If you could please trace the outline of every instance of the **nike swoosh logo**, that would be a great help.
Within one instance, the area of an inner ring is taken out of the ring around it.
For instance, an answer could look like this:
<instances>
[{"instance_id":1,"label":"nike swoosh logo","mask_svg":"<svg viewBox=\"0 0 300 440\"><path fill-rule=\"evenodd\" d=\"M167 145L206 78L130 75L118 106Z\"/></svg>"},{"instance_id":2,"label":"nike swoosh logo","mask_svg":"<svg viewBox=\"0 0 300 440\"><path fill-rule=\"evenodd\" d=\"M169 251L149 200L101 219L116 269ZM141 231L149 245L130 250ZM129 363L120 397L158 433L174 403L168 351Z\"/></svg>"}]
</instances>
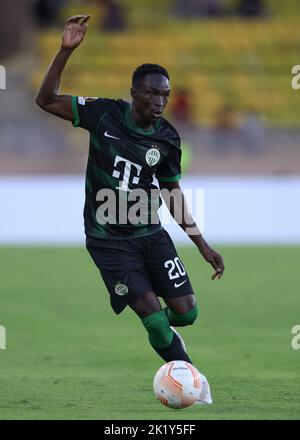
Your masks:
<instances>
[{"instance_id":1,"label":"nike swoosh logo","mask_svg":"<svg viewBox=\"0 0 300 440\"><path fill-rule=\"evenodd\" d=\"M108 132L107 130L104 134L105 137L107 137L120 140L120 138L113 136L108 133Z\"/></svg>"},{"instance_id":2,"label":"nike swoosh logo","mask_svg":"<svg viewBox=\"0 0 300 440\"><path fill-rule=\"evenodd\" d=\"M182 282L178 284L176 282L174 285L175 288L177 288L184 284L187 280L188 279L185 280Z\"/></svg>"}]
</instances>

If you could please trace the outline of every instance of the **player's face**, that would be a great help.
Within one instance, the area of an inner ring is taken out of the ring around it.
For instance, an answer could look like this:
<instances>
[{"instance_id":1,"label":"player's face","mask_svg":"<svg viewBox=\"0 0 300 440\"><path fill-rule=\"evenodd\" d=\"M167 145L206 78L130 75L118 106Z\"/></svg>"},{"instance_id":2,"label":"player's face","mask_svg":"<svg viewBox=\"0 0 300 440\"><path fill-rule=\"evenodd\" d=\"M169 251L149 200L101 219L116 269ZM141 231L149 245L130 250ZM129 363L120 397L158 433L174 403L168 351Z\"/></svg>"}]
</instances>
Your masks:
<instances>
[{"instance_id":1,"label":"player's face","mask_svg":"<svg viewBox=\"0 0 300 440\"><path fill-rule=\"evenodd\" d=\"M169 80L165 76L158 74L149 74L144 77L138 87L132 89L133 103L135 110L144 121L153 122L161 117L164 110L167 104L170 93L170 87Z\"/></svg>"}]
</instances>

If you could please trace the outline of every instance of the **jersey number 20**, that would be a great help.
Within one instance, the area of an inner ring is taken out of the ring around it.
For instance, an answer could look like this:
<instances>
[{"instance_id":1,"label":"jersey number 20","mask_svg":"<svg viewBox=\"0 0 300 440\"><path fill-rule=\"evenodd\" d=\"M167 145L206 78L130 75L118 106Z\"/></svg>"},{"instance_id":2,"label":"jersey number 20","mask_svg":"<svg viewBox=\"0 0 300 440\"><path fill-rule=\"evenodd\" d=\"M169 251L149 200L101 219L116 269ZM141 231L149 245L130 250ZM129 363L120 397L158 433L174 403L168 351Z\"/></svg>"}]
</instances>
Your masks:
<instances>
[{"instance_id":1,"label":"jersey number 20","mask_svg":"<svg viewBox=\"0 0 300 440\"><path fill-rule=\"evenodd\" d=\"M170 280L176 279L180 277L180 276L184 276L186 273L184 268L179 258L180 257L175 257L174 260L168 260L164 263L164 267L168 269L168 275Z\"/></svg>"}]
</instances>

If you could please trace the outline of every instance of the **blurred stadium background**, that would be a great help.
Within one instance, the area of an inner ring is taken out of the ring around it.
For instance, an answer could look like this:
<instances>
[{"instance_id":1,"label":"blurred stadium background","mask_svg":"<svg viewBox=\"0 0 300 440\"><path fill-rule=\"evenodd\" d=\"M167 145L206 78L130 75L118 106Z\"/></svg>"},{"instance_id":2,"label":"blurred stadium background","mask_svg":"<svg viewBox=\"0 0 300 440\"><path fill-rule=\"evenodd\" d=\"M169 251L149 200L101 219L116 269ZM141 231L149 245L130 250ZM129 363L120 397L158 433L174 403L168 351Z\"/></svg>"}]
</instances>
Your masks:
<instances>
[{"instance_id":1,"label":"blurred stadium background","mask_svg":"<svg viewBox=\"0 0 300 440\"><path fill-rule=\"evenodd\" d=\"M183 142L183 186L205 189L205 234L212 242L230 245L221 249L229 268L222 285L208 285L209 268L203 266L199 292L205 291L200 336L190 336L189 343L194 352L201 346L201 362L212 376L219 400L227 401L227 406L205 411L201 417L214 418L295 418L299 417L299 381L296 354L290 347L290 328L299 321L299 286L296 281L300 258L299 247L263 247L267 244L300 244L300 91L292 89L292 66L300 63L299 0L11 0L0 2L0 64L6 68L6 90L0 90L0 245L1 283L0 323L6 326L11 348L5 354L7 361L1 364L8 404L2 404L2 417L97 417L97 409L105 417L176 417L144 405L150 395L143 385L159 365L146 345L143 335L137 337L134 318L129 313L121 323L98 296L97 278L83 249L8 247L14 245L83 243L82 211L84 190L83 184L88 142L88 134L41 111L33 102L46 68L58 49L65 19L76 13L91 13L92 17L86 40L73 55L64 74L61 90L68 94L129 99L131 72L142 62L158 62L170 71L172 91L167 117L180 132ZM57 386L59 401L48 377L60 378L63 374L86 377L99 374L99 363L104 371L114 375L116 381L107 408L88 381L77 381L78 396L68 381ZM124 381L118 367L121 356L124 360L122 373L135 378L138 401L127 407L125 386L119 387L117 380ZM195 250L181 248L195 286L198 290L198 271ZM106 339L110 323L106 315L113 321L115 342L112 346L129 347L129 352L110 352ZM132 359L145 365L145 377L139 372L132 373ZM79 412L81 397L88 389L90 402ZM96 356L94 342L86 342L98 339L103 351ZM144 349L132 357L135 346L131 337ZM198 411L190 410L184 418L199 418ZM182 240L178 229L170 229L176 241ZM215 291L224 289L227 298L216 297ZM15 377L40 376L27 382ZM246 244L261 244L257 248L241 247ZM218 351L213 350L215 339L219 341ZM234 388L231 396L225 383ZM65 410L58 409L66 398ZM55 404L48 406L48 394ZM71 344L72 337L76 337L76 348Z\"/></svg>"},{"instance_id":2,"label":"blurred stadium background","mask_svg":"<svg viewBox=\"0 0 300 440\"><path fill-rule=\"evenodd\" d=\"M193 160L189 160L187 171L195 175L216 173L229 174L284 174L299 173L299 131L300 109L298 95L291 87L291 67L298 62L299 38L297 28L300 10L298 0L248 0L141 0L137 2L129 0L92 0L88 1L50 0L12 0L1 4L1 27L0 60L7 70L7 92L1 91L1 145L0 172L4 174L21 173L83 173L85 157L85 133L80 134L42 113L33 105L34 97L46 68L59 46L62 27L66 17L79 11L86 11L92 14L88 37L83 45L73 56L64 76L62 88L66 93L128 98L131 73L138 64L147 61L155 61L166 66L171 74L173 90L168 116L178 128L183 138L192 150Z\"/></svg>"},{"instance_id":3,"label":"blurred stadium background","mask_svg":"<svg viewBox=\"0 0 300 440\"><path fill-rule=\"evenodd\" d=\"M78 12L92 13L88 36L82 46L73 55L64 74L61 88L65 93L89 96L121 97L128 100L131 74L138 64L145 62L157 62L167 67L172 77L172 94L167 116L180 132L183 143L183 164L184 176L202 177L214 175L232 177L259 176L247 188L251 192L247 210L242 218L244 198L241 193L230 198L218 197L224 204L220 210L238 202L242 205L223 220L229 225L226 230L213 233L208 229L209 236L215 241L261 240L291 242L300 241L299 214L295 209L294 199L300 191L297 178L291 181L291 176L300 176L300 109L298 92L291 87L291 67L298 63L300 38L297 30L300 6L296 0L281 1L277 0L141 0L137 2L126 0L12 0L1 4L1 19L0 62L7 70L7 90L1 90L0 125L0 172L2 176L84 175L87 150L87 134L40 111L34 103L34 98L47 66L59 47L63 24L67 17ZM21 235L20 230L14 238L16 216L9 216L13 204L6 212L0 238L1 242L18 241ZM231 186L237 188L245 184L238 179L228 183L223 179L213 193L208 193L214 180L196 182L215 200L222 187L228 196ZM75 215L78 220L73 233L66 234L66 242L78 241L81 231L79 217ZM51 213L56 192L47 184L44 190L48 196L48 206ZM21 185L27 205L36 204L35 196L17 180ZM208 210L207 204L205 227L210 228L218 212ZM2 199L14 198L13 190L4 185L7 180L2 180ZM251 212L261 215L256 221L249 224ZM228 228L234 224L237 232L234 238ZM259 221L262 229L251 235ZM67 180L66 192L75 187ZM277 234L277 227L284 228L283 235ZM14 190L19 193L19 187L14 179ZM244 226L244 230L239 234L237 225ZM67 218L60 209L60 220ZM28 229L27 243L31 241L31 235ZM51 218L45 229L51 229Z\"/></svg>"}]
</instances>

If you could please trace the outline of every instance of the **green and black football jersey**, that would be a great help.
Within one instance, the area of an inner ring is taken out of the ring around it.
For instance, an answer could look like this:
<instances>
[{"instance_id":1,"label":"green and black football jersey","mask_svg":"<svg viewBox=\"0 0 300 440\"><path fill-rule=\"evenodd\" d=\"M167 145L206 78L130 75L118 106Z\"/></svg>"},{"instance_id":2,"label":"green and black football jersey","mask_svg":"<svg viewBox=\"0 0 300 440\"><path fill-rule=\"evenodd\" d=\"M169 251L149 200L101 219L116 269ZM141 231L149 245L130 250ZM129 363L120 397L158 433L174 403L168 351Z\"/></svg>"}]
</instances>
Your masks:
<instances>
[{"instance_id":1,"label":"green and black football jersey","mask_svg":"<svg viewBox=\"0 0 300 440\"><path fill-rule=\"evenodd\" d=\"M159 181L173 182L179 180L181 175L180 162L181 157L180 140L178 133L164 118L160 118L151 130L144 130L137 125L131 116L131 106L127 101L99 98L88 98L72 96L72 105L74 117L73 125L88 130L90 134L90 144L86 175L84 218L86 235L104 239L117 239L148 235L161 229L157 211L161 203L158 187L153 184L154 175Z\"/></svg>"}]
</instances>

